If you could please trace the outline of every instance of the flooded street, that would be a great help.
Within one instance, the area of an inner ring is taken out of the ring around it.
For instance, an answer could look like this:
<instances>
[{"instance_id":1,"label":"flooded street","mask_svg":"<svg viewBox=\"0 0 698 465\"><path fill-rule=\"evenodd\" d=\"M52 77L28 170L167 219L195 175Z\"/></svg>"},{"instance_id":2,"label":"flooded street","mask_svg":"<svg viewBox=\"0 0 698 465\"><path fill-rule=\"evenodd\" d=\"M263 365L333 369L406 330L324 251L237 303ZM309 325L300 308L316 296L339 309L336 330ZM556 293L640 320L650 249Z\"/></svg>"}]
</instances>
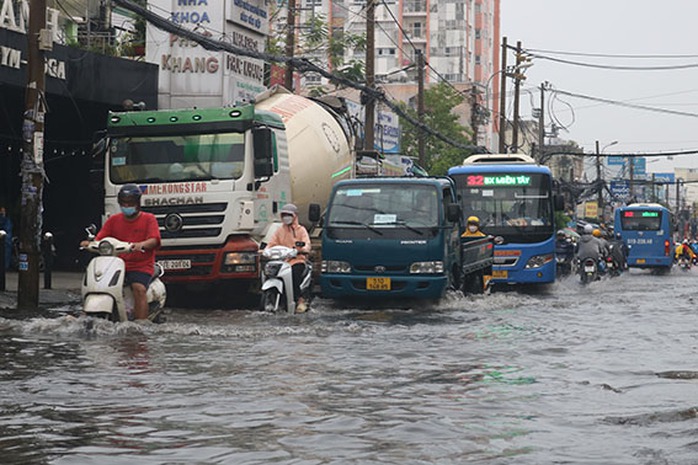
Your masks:
<instances>
[{"instance_id":1,"label":"flooded street","mask_svg":"<svg viewBox=\"0 0 698 465\"><path fill-rule=\"evenodd\" d=\"M273 315L247 311L198 311L174 309L164 325L114 324L100 321L89 327L83 320L65 316L24 320L0 319L1 382L0 445L3 464L319 464L323 463L388 464L694 464L698 463L698 309L693 298L698 270L661 276L636 271L584 287L574 277L560 281L542 294L507 292L469 299L452 294L436 308L401 310L335 309L329 301L315 300L312 313L295 316Z\"/></svg>"}]
</instances>

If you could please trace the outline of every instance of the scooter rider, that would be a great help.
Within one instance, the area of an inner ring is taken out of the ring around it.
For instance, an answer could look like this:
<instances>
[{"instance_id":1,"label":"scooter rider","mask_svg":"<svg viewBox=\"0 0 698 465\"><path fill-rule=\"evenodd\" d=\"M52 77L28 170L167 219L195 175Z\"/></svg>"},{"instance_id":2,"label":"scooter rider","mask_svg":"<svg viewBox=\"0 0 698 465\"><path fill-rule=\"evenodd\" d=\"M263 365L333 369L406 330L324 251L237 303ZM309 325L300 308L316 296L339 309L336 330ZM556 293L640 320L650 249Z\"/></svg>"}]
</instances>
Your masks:
<instances>
[{"instance_id":1,"label":"scooter rider","mask_svg":"<svg viewBox=\"0 0 698 465\"><path fill-rule=\"evenodd\" d=\"M465 232L460 236L464 238L480 237L484 237L487 235L481 231L480 226L480 219L476 216L469 216L467 219L467 224Z\"/></svg>"},{"instance_id":2,"label":"scooter rider","mask_svg":"<svg viewBox=\"0 0 698 465\"><path fill-rule=\"evenodd\" d=\"M583 233L578 243L577 256L581 263L585 258L593 258L597 264L605 254L604 244L596 237L593 234L594 229L592 225L588 224L584 226Z\"/></svg>"},{"instance_id":3,"label":"scooter rider","mask_svg":"<svg viewBox=\"0 0 698 465\"><path fill-rule=\"evenodd\" d=\"M677 261L681 259L682 257L687 259L691 263L696 258L696 254L694 253L689 244L687 239L684 239L682 243L677 247L675 255L675 260Z\"/></svg>"},{"instance_id":4,"label":"scooter rider","mask_svg":"<svg viewBox=\"0 0 698 465\"><path fill-rule=\"evenodd\" d=\"M105 237L112 237L132 244L132 253L122 255L126 268L125 282L130 284L134 298L134 315L136 320L143 320L148 318L147 289L154 273L155 257L155 250L160 246L161 238L156 218L153 214L141 211L141 190L136 184L126 184L120 189L117 197L121 212L109 217L94 239L98 241ZM89 246L89 241L82 241L80 246L85 247Z\"/></svg>"},{"instance_id":5,"label":"scooter rider","mask_svg":"<svg viewBox=\"0 0 698 465\"><path fill-rule=\"evenodd\" d=\"M301 295L300 286L304 272L306 267L305 262L306 258L302 254L310 254L311 248L310 237L305 227L298 222L297 208L294 204L288 203L281 208L280 214L283 224L274 232L267 245L270 247L280 245L297 249L300 254L288 262L292 265L293 287L294 295L297 300L296 313L304 313L307 309L307 305ZM301 248L295 244L299 242L305 243Z\"/></svg>"},{"instance_id":6,"label":"scooter rider","mask_svg":"<svg viewBox=\"0 0 698 465\"><path fill-rule=\"evenodd\" d=\"M574 245L570 239L567 236L563 230L559 230L556 234L556 242L555 251L557 256L563 258L562 262L558 262L558 266L562 274L566 274L570 272L571 268L571 263L574 256Z\"/></svg>"}]
</instances>

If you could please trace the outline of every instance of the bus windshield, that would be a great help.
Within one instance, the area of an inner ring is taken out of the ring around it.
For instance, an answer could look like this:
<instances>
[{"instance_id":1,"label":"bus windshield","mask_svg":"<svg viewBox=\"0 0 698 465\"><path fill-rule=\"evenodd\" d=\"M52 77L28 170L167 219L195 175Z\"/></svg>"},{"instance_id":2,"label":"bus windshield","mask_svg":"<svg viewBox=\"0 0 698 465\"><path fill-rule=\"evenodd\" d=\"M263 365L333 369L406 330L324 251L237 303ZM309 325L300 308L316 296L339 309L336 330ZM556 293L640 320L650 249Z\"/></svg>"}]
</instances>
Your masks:
<instances>
[{"instance_id":1,"label":"bus windshield","mask_svg":"<svg viewBox=\"0 0 698 465\"><path fill-rule=\"evenodd\" d=\"M525 243L540 242L550 237L554 230L550 179L549 175L534 173L478 173L474 174L459 174L453 175L461 201L464 217L472 215L479 217L481 228L485 233L503 237L506 242Z\"/></svg>"},{"instance_id":2,"label":"bus windshield","mask_svg":"<svg viewBox=\"0 0 698 465\"><path fill-rule=\"evenodd\" d=\"M624 210L621 215L621 227L623 231L658 231L661 229L662 217L662 211L638 210Z\"/></svg>"},{"instance_id":3,"label":"bus windshield","mask_svg":"<svg viewBox=\"0 0 698 465\"><path fill-rule=\"evenodd\" d=\"M116 137L111 139L109 149L109 161L110 179L114 184L148 182L169 182L189 180L238 179L243 174L245 146L243 133L222 133L215 134L151 137Z\"/></svg>"},{"instance_id":4,"label":"bus windshield","mask_svg":"<svg viewBox=\"0 0 698 465\"><path fill-rule=\"evenodd\" d=\"M339 187L336 191L331 204L326 222L330 234L334 237L371 237L382 236L386 238L409 231L408 234L425 235L424 228L434 228L439 226L439 204L438 191L432 186L405 185L391 184L351 186Z\"/></svg>"}]
</instances>

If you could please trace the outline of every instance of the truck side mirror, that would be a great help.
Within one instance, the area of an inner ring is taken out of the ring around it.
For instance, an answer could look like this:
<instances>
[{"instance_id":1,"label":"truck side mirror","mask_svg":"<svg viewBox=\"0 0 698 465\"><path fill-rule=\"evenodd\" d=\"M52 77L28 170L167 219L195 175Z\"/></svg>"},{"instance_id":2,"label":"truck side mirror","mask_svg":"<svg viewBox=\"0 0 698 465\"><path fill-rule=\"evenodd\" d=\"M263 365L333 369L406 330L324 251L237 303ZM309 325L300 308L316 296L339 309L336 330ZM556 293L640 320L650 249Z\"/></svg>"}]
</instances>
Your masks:
<instances>
[{"instance_id":1,"label":"truck side mirror","mask_svg":"<svg viewBox=\"0 0 698 465\"><path fill-rule=\"evenodd\" d=\"M554 204L554 210L556 211L560 211L564 210L564 198L560 195L556 194L553 198Z\"/></svg>"},{"instance_id":2,"label":"truck side mirror","mask_svg":"<svg viewBox=\"0 0 698 465\"><path fill-rule=\"evenodd\" d=\"M273 133L271 129L266 127L259 127L252 130L253 141L254 147L253 151L254 155L254 174L255 178L267 178L273 176Z\"/></svg>"},{"instance_id":3,"label":"truck side mirror","mask_svg":"<svg viewBox=\"0 0 698 465\"><path fill-rule=\"evenodd\" d=\"M311 203L309 206L309 217L308 215L309 220L313 223L317 223L320 219L321 215L321 209L320 205L315 203Z\"/></svg>"},{"instance_id":4,"label":"truck side mirror","mask_svg":"<svg viewBox=\"0 0 698 465\"><path fill-rule=\"evenodd\" d=\"M447 205L446 217L449 222L456 222L460 219L461 215L461 210L460 205L453 203Z\"/></svg>"}]
</instances>

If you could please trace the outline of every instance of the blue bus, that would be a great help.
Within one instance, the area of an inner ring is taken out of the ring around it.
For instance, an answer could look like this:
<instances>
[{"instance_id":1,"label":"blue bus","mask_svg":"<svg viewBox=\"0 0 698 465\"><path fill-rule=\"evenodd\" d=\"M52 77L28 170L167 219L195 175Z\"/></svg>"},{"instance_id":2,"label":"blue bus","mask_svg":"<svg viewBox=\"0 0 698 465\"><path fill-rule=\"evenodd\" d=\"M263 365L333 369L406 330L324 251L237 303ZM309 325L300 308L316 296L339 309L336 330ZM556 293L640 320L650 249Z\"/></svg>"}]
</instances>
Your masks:
<instances>
[{"instance_id":1,"label":"blue bus","mask_svg":"<svg viewBox=\"0 0 698 465\"><path fill-rule=\"evenodd\" d=\"M672 217L670 210L659 204L637 203L616 209L614 220L614 231L621 234L622 239L629 249L627 261L629 267L644 268L652 268L667 271L671 268L673 262Z\"/></svg>"},{"instance_id":2,"label":"blue bus","mask_svg":"<svg viewBox=\"0 0 698 465\"><path fill-rule=\"evenodd\" d=\"M552 176L548 167L539 165L529 156L517 154L470 155L461 165L449 169L448 174L454 181L464 217L473 215L479 217L482 231L496 237L492 278L492 284L541 284L554 282L556 276L554 208L559 208L562 199L554 195Z\"/></svg>"}]
</instances>

